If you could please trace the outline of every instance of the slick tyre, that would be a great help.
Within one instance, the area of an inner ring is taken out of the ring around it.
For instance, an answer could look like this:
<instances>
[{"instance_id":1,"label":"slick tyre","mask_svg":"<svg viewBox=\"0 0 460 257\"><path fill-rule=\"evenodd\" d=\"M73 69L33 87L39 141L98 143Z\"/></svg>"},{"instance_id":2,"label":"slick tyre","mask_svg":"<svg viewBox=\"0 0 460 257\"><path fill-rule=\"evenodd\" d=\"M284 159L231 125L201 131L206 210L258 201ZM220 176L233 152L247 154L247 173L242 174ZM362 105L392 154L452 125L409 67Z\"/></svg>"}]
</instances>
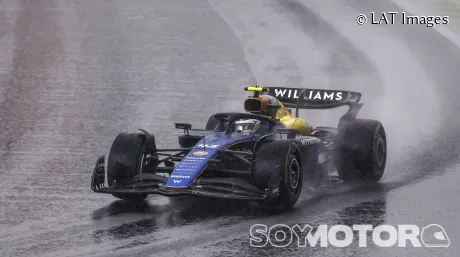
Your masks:
<instances>
[{"instance_id":1,"label":"slick tyre","mask_svg":"<svg viewBox=\"0 0 460 257\"><path fill-rule=\"evenodd\" d=\"M300 149L293 141L275 141L261 146L256 155L253 176L254 183L259 189L274 188L279 188L279 193L266 202L269 205L274 205L280 207L284 210L290 209L294 206L298 199L302 190L303 182L303 172L300 157Z\"/></svg>"},{"instance_id":2,"label":"slick tyre","mask_svg":"<svg viewBox=\"0 0 460 257\"><path fill-rule=\"evenodd\" d=\"M111 147L108 159L107 176L109 187L115 184L121 184L127 181L135 176L139 174L139 165L143 147L145 140L145 135L138 133L120 133L115 139Z\"/></svg>"},{"instance_id":3,"label":"slick tyre","mask_svg":"<svg viewBox=\"0 0 460 257\"><path fill-rule=\"evenodd\" d=\"M383 175L386 163L387 153L387 144L385 131L383 126L379 121L363 119L361 120L355 120L347 124L340 128L335 141L336 148L335 157L338 175L341 180L349 182L378 182Z\"/></svg>"}]
</instances>

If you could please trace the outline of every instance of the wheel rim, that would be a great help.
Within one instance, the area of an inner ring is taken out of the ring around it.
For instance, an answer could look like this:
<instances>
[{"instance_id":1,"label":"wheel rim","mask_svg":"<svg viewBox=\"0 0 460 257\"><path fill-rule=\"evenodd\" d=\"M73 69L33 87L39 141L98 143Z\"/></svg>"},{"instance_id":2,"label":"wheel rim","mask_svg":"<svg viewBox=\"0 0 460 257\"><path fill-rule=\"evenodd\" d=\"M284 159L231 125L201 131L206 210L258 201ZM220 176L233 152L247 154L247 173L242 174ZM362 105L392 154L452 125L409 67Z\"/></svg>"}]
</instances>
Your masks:
<instances>
[{"instance_id":1,"label":"wheel rim","mask_svg":"<svg viewBox=\"0 0 460 257\"><path fill-rule=\"evenodd\" d=\"M383 164L385 153L385 147L383 138L380 137L377 142L376 153L377 164L380 166Z\"/></svg>"},{"instance_id":2,"label":"wheel rim","mask_svg":"<svg viewBox=\"0 0 460 257\"><path fill-rule=\"evenodd\" d=\"M300 176L300 169L298 161L295 158L291 160L290 165L290 184L293 189L295 189L298 187Z\"/></svg>"}]
</instances>

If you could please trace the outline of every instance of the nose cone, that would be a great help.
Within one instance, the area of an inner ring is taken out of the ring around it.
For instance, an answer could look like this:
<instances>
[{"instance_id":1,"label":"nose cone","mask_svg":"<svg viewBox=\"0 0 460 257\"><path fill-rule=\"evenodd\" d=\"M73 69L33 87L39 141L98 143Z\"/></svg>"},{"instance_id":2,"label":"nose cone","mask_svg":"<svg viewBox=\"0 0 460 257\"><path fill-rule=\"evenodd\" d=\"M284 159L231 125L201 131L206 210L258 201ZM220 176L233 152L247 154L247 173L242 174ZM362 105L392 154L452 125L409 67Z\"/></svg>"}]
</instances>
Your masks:
<instances>
[{"instance_id":1,"label":"nose cone","mask_svg":"<svg viewBox=\"0 0 460 257\"><path fill-rule=\"evenodd\" d=\"M205 148L201 149L199 148L195 148L188 154L184 158L176 167L171 174L166 184L166 187L188 187L193 181L206 167L208 163L209 159L214 158L218 151L216 148Z\"/></svg>"},{"instance_id":2,"label":"nose cone","mask_svg":"<svg viewBox=\"0 0 460 257\"><path fill-rule=\"evenodd\" d=\"M192 183L206 168L210 159L212 159L217 156L218 151L238 142L247 140L252 136L240 135L236 133L229 135L225 135L217 133L207 136L199 141L195 147L184 158L175 168L168 179L166 185L166 187L182 188L189 187Z\"/></svg>"}]
</instances>

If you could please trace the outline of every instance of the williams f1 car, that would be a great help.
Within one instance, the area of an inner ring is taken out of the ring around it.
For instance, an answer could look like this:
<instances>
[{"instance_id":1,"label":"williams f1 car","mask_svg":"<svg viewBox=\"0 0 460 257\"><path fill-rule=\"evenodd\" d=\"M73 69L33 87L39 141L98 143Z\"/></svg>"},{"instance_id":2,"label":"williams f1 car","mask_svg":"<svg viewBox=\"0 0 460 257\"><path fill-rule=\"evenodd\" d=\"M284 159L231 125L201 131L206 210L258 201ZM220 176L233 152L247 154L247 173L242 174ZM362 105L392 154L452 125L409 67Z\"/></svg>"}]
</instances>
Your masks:
<instances>
[{"instance_id":1,"label":"williams f1 car","mask_svg":"<svg viewBox=\"0 0 460 257\"><path fill-rule=\"evenodd\" d=\"M253 95L247 97L244 103L245 113L216 113L208 119L205 129L193 129L189 123L175 123L175 127L183 131L178 138L180 147L173 149L160 149L156 147L156 137L142 128L139 133L120 133L112 144L106 165L104 155L97 160L92 178L91 187L94 192L107 193L124 200L141 201L151 194L156 194L173 197L185 195L258 201L287 209L293 206L299 198L304 183L315 185L329 182L331 172L337 171L338 178L347 182L365 181L376 182L380 180L385 169L387 144L385 130L379 121L367 119L357 119L356 117L362 105L360 101L361 93L348 91L265 87L245 87L245 91L252 91ZM334 108L347 105L350 109L339 119L337 127L313 127L299 116L299 109L325 109ZM295 108L295 116L291 113Z\"/></svg>"}]
</instances>

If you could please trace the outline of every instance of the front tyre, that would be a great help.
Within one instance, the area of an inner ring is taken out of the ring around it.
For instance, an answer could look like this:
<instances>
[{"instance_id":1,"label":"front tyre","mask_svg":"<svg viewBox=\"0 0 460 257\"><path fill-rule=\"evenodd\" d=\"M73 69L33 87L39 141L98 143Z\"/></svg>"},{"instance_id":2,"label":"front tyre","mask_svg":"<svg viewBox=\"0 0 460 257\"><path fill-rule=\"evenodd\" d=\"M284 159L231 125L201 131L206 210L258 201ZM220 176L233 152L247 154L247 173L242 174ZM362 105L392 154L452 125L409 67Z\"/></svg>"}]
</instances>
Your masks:
<instances>
[{"instance_id":1,"label":"front tyre","mask_svg":"<svg viewBox=\"0 0 460 257\"><path fill-rule=\"evenodd\" d=\"M116 184L121 184L126 181L139 174L139 166L141 159L143 147L146 138L145 135L138 133L119 133L115 139L111 147L108 159L107 177L109 186Z\"/></svg>"},{"instance_id":2,"label":"front tyre","mask_svg":"<svg viewBox=\"0 0 460 257\"><path fill-rule=\"evenodd\" d=\"M303 172L300 157L300 149L293 141L275 141L261 146L257 153L254 166L253 179L255 185L259 188L272 190L276 187L278 191L275 196L268 200L268 205L275 205L285 210L292 208L294 206L298 199L302 190L303 182Z\"/></svg>"},{"instance_id":3,"label":"front tyre","mask_svg":"<svg viewBox=\"0 0 460 257\"><path fill-rule=\"evenodd\" d=\"M142 160L144 145L146 138L145 134L135 133L120 133L115 139L110 150L108 161L107 177L109 186L117 185L121 185L127 182L140 173L140 167ZM131 193L113 193L112 195L116 198L136 203L142 202L149 194Z\"/></svg>"},{"instance_id":4,"label":"front tyre","mask_svg":"<svg viewBox=\"0 0 460 257\"><path fill-rule=\"evenodd\" d=\"M301 168L300 162L298 157L299 155L297 151L293 150L288 156L286 162L286 166L284 170L283 178L280 183L280 194L279 199L284 208L287 209L291 208L297 201L300 195L302 189L303 183L303 174Z\"/></svg>"}]
</instances>

